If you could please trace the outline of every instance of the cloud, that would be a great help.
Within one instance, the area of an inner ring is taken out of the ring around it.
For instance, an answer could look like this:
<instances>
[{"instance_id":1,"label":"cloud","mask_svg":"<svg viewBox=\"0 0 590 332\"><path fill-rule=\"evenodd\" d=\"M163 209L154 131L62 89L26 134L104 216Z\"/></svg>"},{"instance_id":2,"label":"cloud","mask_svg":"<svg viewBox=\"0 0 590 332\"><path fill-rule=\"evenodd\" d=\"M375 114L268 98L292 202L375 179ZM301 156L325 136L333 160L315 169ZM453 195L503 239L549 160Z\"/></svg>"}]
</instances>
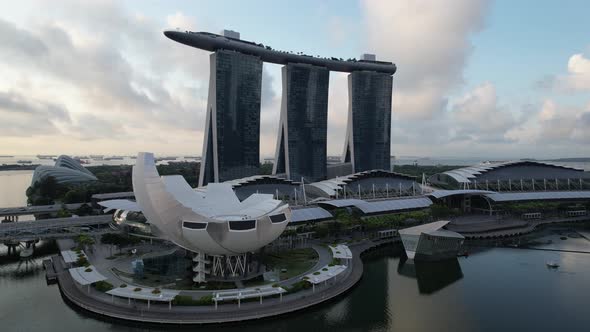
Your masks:
<instances>
[{"instance_id":1,"label":"cloud","mask_svg":"<svg viewBox=\"0 0 590 332\"><path fill-rule=\"evenodd\" d=\"M402 1L362 1L367 31L367 48L376 52L379 59L393 60L398 66L398 71L394 76L394 92L393 109L402 119L427 119L435 117L437 113L444 111L447 100L446 96L462 82L463 69L473 48L469 37L482 29L488 1L461 0L449 2L445 1L408 0Z\"/></svg>"},{"instance_id":2,"label":"cloud","mask_svg":"<svg viewBox=\"0 0 590 332\"><path fill-rule=\"evenodd\" d=\"M0 91L0 117L2 120L2 135L6 135L24 137L28 137L32 134L37 135L58 134L61 132L59 128L61 124L67 124L71 122L68 111L63 106L33 99L28 96L24 96L14 92L4 92Z\"/></svg>"},{"instance_id":3,"label":"cloud","mask_svg":"<svg viewBox=\"0 0 590 332\"><path fill-rule=\"evenodd\" d=\"M175 14L167 16L167 21L169 28L177 28L183 31L185 30L194 31L196 27L196 23L194 19L185 15L181 12L176 12Z\"/></svg>"},{"instance_id":4,"label":"cloud","mask_svg":"<svg viewBox=\"0 0 590 332\"><path fill-rule=\"evenodd\" d=\"M580 53L571 55L567 63L567 73L560 75L547 75L535 82L534 86L542 89L562 93L590 92L590 59L589 59Z\"/></svg>"},{"instance_id":5,"label":"cloud","mask_svg":"<svg viewBox=\"0 0 590 332\"><path fill-rule=\"evenodd\" d=\"M87 141L113 140L113 137L132 137L143 136L143 140L160 131L183 135L195 141L193 153L200 151L207 93L209 60L207 53L169 41L162 33L164 27L153 19L127 11L114 2L64 2L59 7L40 2L39 8L43 15L19 26L0 18L0 34L3 44L0 48L0 70L6 77L15 79L21 83L6 85L0 83L0 93L4 102L3 113L17 109L35 111L37 120L43 127L32 121L20 121L18 126L8 121L0 121L0 137L6 138L24 133L33 137L49 133ZM180 12L169 16L169 21L195 22ZM111 144L88 147L104 151L110 148ZM73 123L56 125L57 121L72 117ZM24 105L22 100L38 100L37 107L31 103ZM186 145L178 148L179 152L189 152ZM20 101L22 107L17 108L14 101ZM28 96L19 99L13 96Z\"/></svg>"},{"instance_id":6,"label":"cloud","mask_svg":"<svg viewBox=\"0 0 590 332\"><path fill-rule=\"evenodd\" d=\"M519 123L511 111L498 105L498 100L495 87L492 83L484 83L456 100L451 107L452 111L451 116L451 120L454 125L455 135L454 140L458 140L460 137L467 138L475 142L496 142L511 141L504 136Z\"/></svg>"},{"instance_id":7,"label":"cloud","mask_svg":"<svg viewBox=\"0 0 590 332\"><path fill-rule=\"evenodd\" d=\"M590 91L590 59L586 58L583 54L574 54L569 59L567 67L568 71L567 75L561 76L557 78L556 85L561 89L567 91Z\"/></svg>"}]
</instances>

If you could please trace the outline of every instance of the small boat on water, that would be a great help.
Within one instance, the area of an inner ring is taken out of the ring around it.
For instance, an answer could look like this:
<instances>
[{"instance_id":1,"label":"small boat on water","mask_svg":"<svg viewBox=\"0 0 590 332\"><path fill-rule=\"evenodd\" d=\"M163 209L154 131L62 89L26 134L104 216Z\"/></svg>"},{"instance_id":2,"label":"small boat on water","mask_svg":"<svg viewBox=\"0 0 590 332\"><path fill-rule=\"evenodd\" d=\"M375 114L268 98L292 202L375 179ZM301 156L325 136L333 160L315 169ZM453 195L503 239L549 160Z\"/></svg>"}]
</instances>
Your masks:
<instances>
[{"instance_id":1,"label":"small boat on water","mask_svg":"<svg viewBox=\"0 0 590 332\"><path fill-rule=\"evenodd\" d=\"M32 161L28 160L18 160L17 163L22 164L32 164Z\"/></svg>"},{"instance_id":2,"label":"small boat on water","mask_svg":"<svg viewBox=\"0 0 590 332\"><path fill-rule=\"evenodd\" d=\"M34 251L33 248L24 248L26 249L22 249L19 254L20 258L28 258L32 256Z\"/></svg>"},{"instance_id":3,"label":"small boat on water","mask_svg":"<svg viewBox=\"0 0 590 332\"><path fill-rule=\"evenodd\" d=\"M547 267L552 268L558 268L559 266L559 264L557 262L553 261L549 261L547 262L546 263Z\"/></svg>"}]
</instances>

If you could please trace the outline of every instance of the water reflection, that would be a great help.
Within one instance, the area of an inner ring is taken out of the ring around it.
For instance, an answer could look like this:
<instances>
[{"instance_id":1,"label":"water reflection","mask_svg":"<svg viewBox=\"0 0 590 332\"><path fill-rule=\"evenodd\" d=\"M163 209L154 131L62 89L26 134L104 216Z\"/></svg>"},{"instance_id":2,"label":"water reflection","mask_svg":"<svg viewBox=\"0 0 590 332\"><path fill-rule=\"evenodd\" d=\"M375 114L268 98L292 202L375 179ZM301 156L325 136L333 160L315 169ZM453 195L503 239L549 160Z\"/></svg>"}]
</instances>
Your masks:
<instances>
[{"instance_id":1,"label":"water reflection","mask_svg":"<svg viewBox=\"0 0 590 332\"><path fill-rule=\"evenodd\" d=\"M432 294L463 278L462 270L457 258L441 261L428 262L420 261L416 262L404 257L400 258L397 270L398 274L404 276L417 279L419 294Z\"/></svg>"}]
</instances>

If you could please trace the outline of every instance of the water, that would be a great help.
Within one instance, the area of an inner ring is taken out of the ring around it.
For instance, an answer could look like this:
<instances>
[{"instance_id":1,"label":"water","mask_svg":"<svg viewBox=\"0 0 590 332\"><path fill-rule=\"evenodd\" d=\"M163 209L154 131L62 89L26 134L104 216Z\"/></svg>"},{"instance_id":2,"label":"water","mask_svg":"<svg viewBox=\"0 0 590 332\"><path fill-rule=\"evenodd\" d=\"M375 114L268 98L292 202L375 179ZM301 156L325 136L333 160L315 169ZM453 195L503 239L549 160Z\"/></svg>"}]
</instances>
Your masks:
<instances>
[{"instance_id":1,"label":"water","mask_svg":"<svg viewBox=\"0 0 590 332\"><path fill-rule=\"evenodd\" d=\"M45 158L41 159L36 156L24 155L15 156L0 155L0 165L26 165L30 164L51 166L55 165L55 161L51 159ZM123 159L114 159L110 160L102 159L92 159L87 155L85 156L80 156L85 163L84 166L94 166L109 165L113 166L118 165L134 165L136 160L130 156L121 156ZM174 160L168 160L158 161L157 164L166 164L170 161L175 162L185 161L192 162L198 161L193 158L185 158L185 156L179 156ZM19 163L19 161L29 161L32 163ZM103 157L108 159L108 156Z\"/></svg>"},{"instance_id":2,"label":"water","mask_svg":"<svg viewBox=\"0 0 590 332\"><path fill-rule=\"evenodd\" d=\"M68 306L63 300L56 285L46 286L41 260L56 248L41 244L33 261L25 262L6 257L6 247L0 244L0 331L159 331L163 330L204 331L339 331L473 331L588 331L590 324L588 304L590 291L590 254L496 248L473 254L468 258L437 264L411 264L399 262L399 250L390 249L381 251L366 260L363 279L351 292L333 302L301 312L269 320L226 327L170 327L136 326L120 321L105 321ZM25 205L26 201L24 193L31 180L32 171L0 171L0 207ZM548 261L557 261L561 266L556 270L549 269L544 265Z\"/></svg>"},{"instance_id":3,"label":"water","mask_svg":"<svg viewBox=\"0 0 590 332\"><path fill-rule=\"evenodd\" d=\"M25 206L27 202L26 191L31 182L33 171L27 170L22 171L0 171L0 207L10 207Z\"/></svg>"},{"instance_id":4,"label":"water","mask_svg":"<svg viewBox=\"0 0 590 332\"><path fill-rule=\"evenodd\" d=\"M27 269L23 263L13 262L0 264L0 319L3 331L150 331L164 330L177 331L338 331L492 331L587 331L590 324L587 296L590 292L590 258L589 254L561 253L532 250L493 248L440 266L401 264L394 250L384 250L365 261L365 272L360 284L344 297L310 310L270 320L227 327L168 327L140 326L119 322L105 321L75 310L64 303L56 285L46 286L39 256ZM561 265L558 270L549 270L544 263L549 259L557 260Z\"/></svg>"}]
</instances>

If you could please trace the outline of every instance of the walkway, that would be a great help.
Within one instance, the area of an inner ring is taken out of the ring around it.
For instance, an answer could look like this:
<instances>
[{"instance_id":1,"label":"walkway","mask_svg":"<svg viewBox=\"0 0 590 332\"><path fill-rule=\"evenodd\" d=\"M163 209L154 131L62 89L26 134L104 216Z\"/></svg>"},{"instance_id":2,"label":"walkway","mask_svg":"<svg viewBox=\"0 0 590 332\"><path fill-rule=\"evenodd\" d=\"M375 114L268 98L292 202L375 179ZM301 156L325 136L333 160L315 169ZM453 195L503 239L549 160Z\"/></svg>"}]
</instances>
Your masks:
<instances>
[{"instance_id":1,"label":"walkway","mask_svg":"<svg viewBox=\"0 0 590 332\"><path fill-rule=\"evenodd\" d=\"M480 232L459 232L467 239L480 239L500 237L507 237L521 235L529 233L536 229L538 227L543 225L563 223L580 222L590 221L590 216L581 216L583 217L563 218L555 218L539 220L532 220L528 222L526 226L522 227L513 228Z\"/></svg>"},{"instance_id":2,"label":"walkway","mask_svg":"<svg viewBox=\"0 0 590 332\"><path fill-rule=\"evenodd\" d=\"M198 324L234 322L269 317L288 313L307 308L334 298L344 293L357 283L362 275L363 264L360 255L363 251L378 245L368 241L358 245L350 246L354 257L348 269L327 285L316 286L315 291L307 290L284 296L282 302L277 298L264 299L261 305L258 301L252 302L243 302L240 309L236 304L222 304L216 311L213 305L203 306L173 306L170 310L167 304L151 304L149 311L146 304L138 302L129 302L124 299L113 298L106 294L97 292L93 288L88 295L85 289L81 289L72 279L69 273L63 269L63 264L59 258L55 263L59 272L58 278L61 291L65 298L82 308L100 315L141 322L181 324ZM318 261L318 265L324 263Z\"/></svg>"},{"instance_id":3,"label":"walkway","mask_svg":"<svg viewBox=\"0 0 590 332\"><path fill-rule=\"evenodd\" d=\"M8 241L13 240L18 241L52 238L61 238L75 236L83 233L96 234L100 234L108 232L115 232L107 226L112 220L112 215L98 215L92 216L44 219L31 221L26 221L7 223L0 223L0 241Z\"/></svg>"},{"instance_id":4,"label":"walkway","mask_svg":"<svg viewBox=\"0 0 590 332\"><path fill-rule=\"evenodd\" d=\"M65 205L66 209L70 210L74 210L79 208L84 204L90 205L92 203L87 203L59 204L52 205L34 206L11 207L7 208L0 208L0 216L7 216L28 215L37 214L56 213L62 209Z\"/></svg>"}]
</instances>

